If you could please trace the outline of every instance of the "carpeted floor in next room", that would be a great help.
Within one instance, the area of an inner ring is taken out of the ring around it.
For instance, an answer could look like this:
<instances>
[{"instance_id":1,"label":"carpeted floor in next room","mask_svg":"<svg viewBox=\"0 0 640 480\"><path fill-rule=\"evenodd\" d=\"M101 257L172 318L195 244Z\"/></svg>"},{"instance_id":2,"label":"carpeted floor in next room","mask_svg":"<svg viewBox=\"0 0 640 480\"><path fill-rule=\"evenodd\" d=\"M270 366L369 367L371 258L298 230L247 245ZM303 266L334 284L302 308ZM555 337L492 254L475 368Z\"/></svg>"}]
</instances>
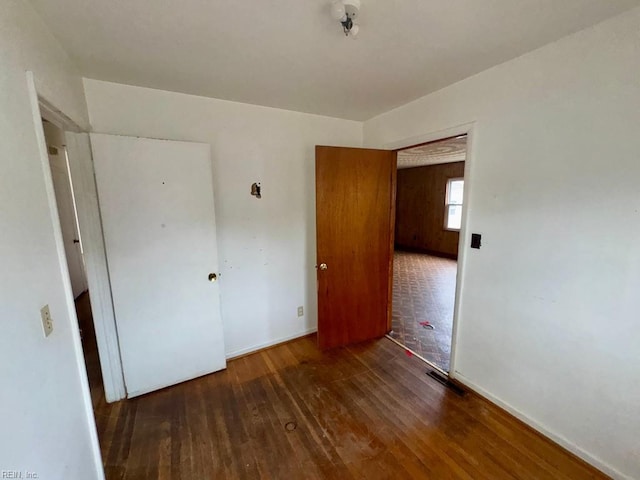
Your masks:
<instances>
[{"instance_id":1,"label":"carpeted floor in next room","mask_svg":"<svg viewBox=\"0 0 640 480\"><path fill-rule=\"evenodd\" d=\"M425 254L396 251L394 255L393 304L392 331L389 335L419 355L433 363L445 371L449 372L453 316L456 282L457 264L455 260ZM428 322L434 329L423 326L420 322Z\"/></svg>"}]
</instances>

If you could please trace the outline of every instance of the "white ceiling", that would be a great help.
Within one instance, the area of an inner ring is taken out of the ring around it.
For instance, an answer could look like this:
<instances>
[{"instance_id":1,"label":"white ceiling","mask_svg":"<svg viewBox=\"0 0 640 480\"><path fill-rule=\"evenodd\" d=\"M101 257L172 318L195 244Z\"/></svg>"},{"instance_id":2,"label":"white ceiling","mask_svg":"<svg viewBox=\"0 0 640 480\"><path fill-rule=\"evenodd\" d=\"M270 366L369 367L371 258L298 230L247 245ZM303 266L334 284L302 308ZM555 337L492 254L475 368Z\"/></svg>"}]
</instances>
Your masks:
<instances>
[{"instance_id":1,"label":"white ceiling","mask_svg":"<svg viewBox=\"0 0 640 480\"><path fill-rule=\"evenodd\" d=\"M447 139L399 151L397 155L398 163L398 169L410 168L452 162L465 161L466 157L467 136L461 136Z\"/></svg>"},{"instance_id":2,"label":"white ceiling","mask_svg":"<svg viewBox=\"0 0 640 480\"><path fill-rule=\"evenodd\" d=\"M367 119L640 4L640 0L362 0L360 37L355 41L345 37L338 22L329 16L329 0L30 0L86 77L357 120Z\"/></svg>"}]
</instances>

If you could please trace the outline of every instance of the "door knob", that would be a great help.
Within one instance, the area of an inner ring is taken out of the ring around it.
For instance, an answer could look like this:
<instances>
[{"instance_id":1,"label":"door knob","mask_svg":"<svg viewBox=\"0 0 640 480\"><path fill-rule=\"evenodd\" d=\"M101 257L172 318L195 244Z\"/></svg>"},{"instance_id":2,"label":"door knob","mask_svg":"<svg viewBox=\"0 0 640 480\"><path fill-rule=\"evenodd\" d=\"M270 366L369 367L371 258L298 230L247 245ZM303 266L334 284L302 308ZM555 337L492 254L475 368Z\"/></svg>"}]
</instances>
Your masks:
<instances>
[{"instance_id":1,"label":"door knob","mask_svg":"<svg viewBox=\"0 0 640 480\"><path fill-rule=\"evenodd\" d=\"M210 273L208 276L208 280L213 283L214 282L217 280L217 274L215 273Z\"/></svg>"},{"instance_id":2,"label":"door knob","mask_svg":"<svg viewBox=\"0 0 640 480\"><path fill-rule=\"evenodd\" d=\"M322 270L327 270L328 267L326 263L322 263L319 265L319 269Z\"/></svg>"}]
</instances>

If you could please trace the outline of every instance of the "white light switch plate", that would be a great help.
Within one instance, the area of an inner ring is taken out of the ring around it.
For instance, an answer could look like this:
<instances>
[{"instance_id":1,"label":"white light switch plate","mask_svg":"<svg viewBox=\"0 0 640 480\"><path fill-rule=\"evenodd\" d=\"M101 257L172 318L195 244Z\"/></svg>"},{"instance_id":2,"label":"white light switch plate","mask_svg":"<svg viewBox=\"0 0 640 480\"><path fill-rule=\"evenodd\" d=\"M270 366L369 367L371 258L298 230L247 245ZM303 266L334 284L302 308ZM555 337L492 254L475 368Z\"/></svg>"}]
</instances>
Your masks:
<instances>
[{"instance_id":1,"label":"white light switch plate","mask_svg":"<svg viewBox=\"0 0 640 480\"><path fill-rule=\"evenodd\" d=\"M43 330L45 337L47 337L52 333L53 329L53 323L48 304L41 308L41 315Z\"/></svg>"}]
</instances>

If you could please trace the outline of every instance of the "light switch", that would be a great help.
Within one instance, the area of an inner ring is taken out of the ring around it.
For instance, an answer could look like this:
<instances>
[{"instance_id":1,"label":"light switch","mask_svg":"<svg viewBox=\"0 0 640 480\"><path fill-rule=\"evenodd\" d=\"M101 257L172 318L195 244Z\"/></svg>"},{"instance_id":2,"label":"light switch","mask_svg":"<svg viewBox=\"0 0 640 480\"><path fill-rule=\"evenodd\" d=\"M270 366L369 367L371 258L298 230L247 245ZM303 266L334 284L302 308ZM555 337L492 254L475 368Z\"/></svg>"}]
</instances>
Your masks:
<instances>
[{"instance_id":1,"label":"light switch","mask_svg":"<svg viewBox=\"0 0 640 480\"><path fill-rule=\"evenodd\" d=\"M473 233L472 232L471 239L471 248L480 249L481 245L481 234Z\"/></svg>"}]
</instances>

